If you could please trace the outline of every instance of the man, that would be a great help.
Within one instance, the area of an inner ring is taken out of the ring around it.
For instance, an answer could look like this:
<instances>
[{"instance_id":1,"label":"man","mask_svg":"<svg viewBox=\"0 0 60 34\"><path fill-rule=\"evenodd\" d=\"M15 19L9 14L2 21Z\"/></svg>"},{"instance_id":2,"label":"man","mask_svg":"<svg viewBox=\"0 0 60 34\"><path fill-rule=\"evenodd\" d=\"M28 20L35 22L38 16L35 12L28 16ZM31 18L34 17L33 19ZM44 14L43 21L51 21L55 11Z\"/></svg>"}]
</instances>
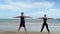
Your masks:
<instances>
[{"instance_id":1,"label":"man","mask_svg":"<svg viewBox=\"0 0 60 34\"><path fill-rule=\"evenodd\" d=\"M21 28L23 26L25 30L26 34L27 34L27 31L25 25L25 18L32 18L28 16L24 16L24 14L25 13L21 12L21 16L17 16L16 18L21 18L20 24L18 30L18 34L19 32L19 31Z\"/></svg>"}]
</instances>

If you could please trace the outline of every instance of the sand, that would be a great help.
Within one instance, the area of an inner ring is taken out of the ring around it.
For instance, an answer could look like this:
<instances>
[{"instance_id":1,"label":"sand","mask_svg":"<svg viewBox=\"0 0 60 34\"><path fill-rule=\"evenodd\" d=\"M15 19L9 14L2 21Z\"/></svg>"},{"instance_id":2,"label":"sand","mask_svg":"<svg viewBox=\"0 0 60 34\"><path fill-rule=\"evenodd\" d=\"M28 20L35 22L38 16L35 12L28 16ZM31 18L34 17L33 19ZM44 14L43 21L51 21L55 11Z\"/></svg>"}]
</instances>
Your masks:
<instances>
[{"instance_id":1,"label":"sand","mask_svg":"<svg viewBox=\"0 0 60 34\"><path fill-rule=\"evenodd\" d=\"M4 32L0 32L0 34L17 34L17 32L10 31L6 31ZM48 34L48 32L41 32L43 33L39 32L27 32L27 34L43 34ZM19 32L19 34L26 34L25 32ZM50 34L56 34L54 32L50 32Z\"/></svg>"},{"instance_id":2,"label":"sand","mask_svg":"<svg viewBox=\"0 0 60 34\"><path fill-rule=\"evenodd\" d=\"M18 24L0 24L0 34L17 34ZM47 29L45 27L44 30L42 33L40 32L39 32L41 28L41 25L39 24L26 24L27 32L28 30L27 34L47 34L49 33L45 30ZM49 25L50 34L60 34L60 23L59 25L57 24L58 25L54 24L56 25L50 24ZM25 32L21 32L18 34L26 34ZM24 31L23 27L22 29L21 27L21 31ZM35 31L36 31L36 32L35 33Z\"/></svg>"}]
</instances>

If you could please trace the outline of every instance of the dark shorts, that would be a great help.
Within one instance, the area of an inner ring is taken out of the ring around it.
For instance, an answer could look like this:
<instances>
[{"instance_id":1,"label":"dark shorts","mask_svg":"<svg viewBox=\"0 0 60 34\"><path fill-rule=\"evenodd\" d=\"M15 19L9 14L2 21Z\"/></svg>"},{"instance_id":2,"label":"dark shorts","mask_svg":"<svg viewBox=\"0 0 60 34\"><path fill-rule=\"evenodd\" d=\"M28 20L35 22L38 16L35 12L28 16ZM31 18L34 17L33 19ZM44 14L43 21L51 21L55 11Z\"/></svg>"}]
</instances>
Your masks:
<instances>
[{"instance_id":1,"label":"dark shorts","mask_svg":"<svg viewBox=\"0 0 60 34\"><path fill-rule=\"evenodd\" d=\"M20 27L23 27L21 26L25 27L25 23L20 23Z\"/></svg>"}]
</instances>

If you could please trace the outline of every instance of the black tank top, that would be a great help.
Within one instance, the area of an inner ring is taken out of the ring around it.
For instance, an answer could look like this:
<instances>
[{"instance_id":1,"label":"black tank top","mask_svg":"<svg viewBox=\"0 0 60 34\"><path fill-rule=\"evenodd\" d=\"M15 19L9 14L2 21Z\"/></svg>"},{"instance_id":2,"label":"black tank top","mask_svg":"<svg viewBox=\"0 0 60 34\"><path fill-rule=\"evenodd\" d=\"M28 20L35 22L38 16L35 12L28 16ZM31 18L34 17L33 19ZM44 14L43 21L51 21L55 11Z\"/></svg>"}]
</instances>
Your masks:
<instances>
[{"instance_id":1,"label":"black tank top","mask_svg":"<svg viewBox=\"0 0 60 34\"><path fill-rule=\"evenodd\" d=\"M48 24L46 23L47 19L48 18L43 18L44 24Z\"/></svg>"},{"instance_id":2,"label":"black tank top","mask_svg":"<svg viewBox=\"0 0 60 34\"><path fill-rule=\"evenodd\" d=\"M25 23L25 19L22 15L21 18L21 23Z\"/></svg>"}]
</instances>

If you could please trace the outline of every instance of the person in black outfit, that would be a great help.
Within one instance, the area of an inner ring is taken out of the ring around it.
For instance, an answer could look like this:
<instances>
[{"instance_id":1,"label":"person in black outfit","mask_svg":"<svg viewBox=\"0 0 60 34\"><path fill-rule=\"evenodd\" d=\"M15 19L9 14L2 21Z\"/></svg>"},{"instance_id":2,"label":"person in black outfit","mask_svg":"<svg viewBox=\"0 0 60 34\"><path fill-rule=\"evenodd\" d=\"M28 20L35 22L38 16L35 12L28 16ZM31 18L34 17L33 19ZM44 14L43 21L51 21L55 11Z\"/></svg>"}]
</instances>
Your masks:
<instances>
[{"instance_id":1,"label":"person in black outfit","mask_svg":"<svg viewBox=\"0 0 60 34\"><path fill-rule=\"evenodd\" d=\"M25 18L32 18L28 16L24 16L24 14L25 13L21 12L21 16L17 16L16 18L21 18L20 25L19 24L18 34L20 29L22 26L23 26L25 30L26 34L27 34L26 28L25 25Z\"/></svg>"},{"instance_id":2,"label":"person in black outfit","mask_svg":"<svg viewBox=\"0 0 60 34\"><path fill-rule=\"evenodd\" d=\"M50 32L48 28L48 24L46 23L47 21L46 13L43 18L41 19L43 19L43 23L41 31L42 32L45 25L46 27L48 32Z\"/></svg>"},{"instance_id":3,"label":"person in black outfit","mask_svg":"<svg viewBox=\"0 0 60 34\"><path fill-rule=\"evenodd\" d=\"M43 24L40 32L42 32L44 28L45 25L46 27L46 28L49 34L50 34L49 27L48 29L47 19L54 19L52 18L47 18L46 15L45 13L43 18L39 18L39 19L43 19Z\"/></svg>"}]
</instances>

